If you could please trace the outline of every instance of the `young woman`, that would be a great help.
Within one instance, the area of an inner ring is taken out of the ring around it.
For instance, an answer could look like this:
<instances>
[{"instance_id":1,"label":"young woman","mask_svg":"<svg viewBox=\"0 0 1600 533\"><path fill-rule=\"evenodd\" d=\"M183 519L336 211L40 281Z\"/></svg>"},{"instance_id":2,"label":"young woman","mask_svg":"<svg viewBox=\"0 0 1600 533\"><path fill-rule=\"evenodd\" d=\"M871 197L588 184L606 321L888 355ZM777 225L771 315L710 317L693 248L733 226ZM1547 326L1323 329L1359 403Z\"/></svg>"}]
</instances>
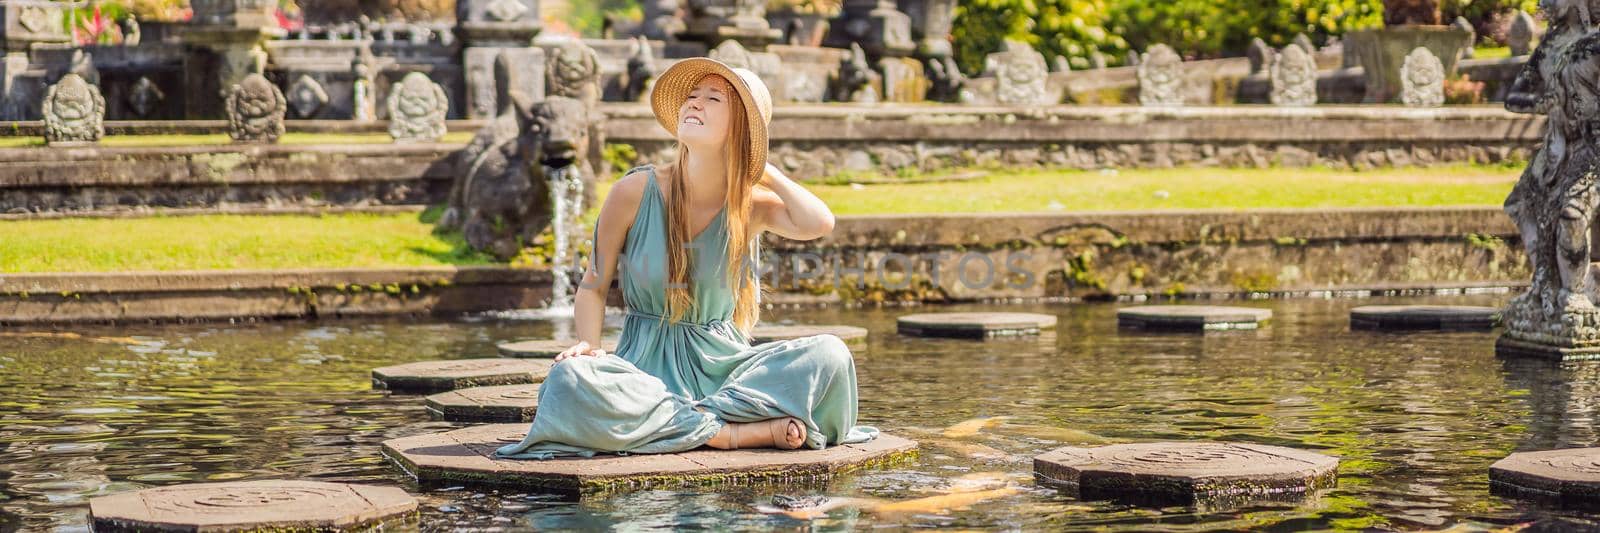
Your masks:
<instances>
[{"instance_id":1,"label":"young woman","mask_svg":"<svg viewBox=\"0 0 1600 533\"><path fill-rule=\"evenodd\" d=\"M629 172L614 185L603 205L594 236L594 254L574 301L578 343L561 354L540 390L538 412L524 441L498 449L500 457L534 459L605 452L670 453L706 446L725 449L772 447L784 449L813 448L871 440L878 431L857 425L856 376L851 352L837 336L823 335L751 346L749 336L758 316L760 288L754 264L762 231L802 241L821 237L832 231L833 214L821 200L765 162L772 97L755 73L702 57L679 61L658 78L650 98L657 120L678 140L677 160L663 169L647 166ZM604 303L614 276L618 276L628 311L614 355L600 347Z\"/></svg>"}]
</instances>

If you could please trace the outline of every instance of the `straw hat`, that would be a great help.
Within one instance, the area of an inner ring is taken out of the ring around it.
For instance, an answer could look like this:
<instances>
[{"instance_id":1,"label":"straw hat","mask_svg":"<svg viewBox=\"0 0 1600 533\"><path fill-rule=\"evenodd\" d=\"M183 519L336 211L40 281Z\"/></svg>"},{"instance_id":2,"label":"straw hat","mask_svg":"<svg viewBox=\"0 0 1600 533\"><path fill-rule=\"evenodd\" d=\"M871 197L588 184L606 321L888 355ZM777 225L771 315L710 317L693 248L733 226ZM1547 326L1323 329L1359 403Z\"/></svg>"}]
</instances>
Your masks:
<instances>
[{"instance_id":1,"label":"straw hat","mask_svg":"<svg viewBox=\"0 0 1600 533\"><path fill-rule=\"evenodd\" d=\"M744 107L750 135L749 160L746 167L748 179L757 180L764 173L767 160L768 142L767 127L771 119L771 95L766 85L755 73L747 69L731 67L721 62L705 57L682 59L671 66L656 79L651 96L651 104L658 122L675 138L679 121L679 110L693 88L707 75L720 75L732 85Z\"/></svg>"}]
</instances>

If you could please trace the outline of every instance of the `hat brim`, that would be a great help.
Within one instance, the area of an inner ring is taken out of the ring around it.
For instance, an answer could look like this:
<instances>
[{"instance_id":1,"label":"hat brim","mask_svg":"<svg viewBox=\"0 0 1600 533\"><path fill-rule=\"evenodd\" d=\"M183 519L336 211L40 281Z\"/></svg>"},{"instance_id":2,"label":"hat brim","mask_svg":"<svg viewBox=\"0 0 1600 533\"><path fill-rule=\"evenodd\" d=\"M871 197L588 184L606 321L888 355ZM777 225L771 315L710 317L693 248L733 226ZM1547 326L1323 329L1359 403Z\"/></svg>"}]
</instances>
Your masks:
<instances>
[{"instance_id":1,"label":"hat brim","mask_svg":"<svg viewBox=\"0 0 1600 533\"><path fill-rule=\"evenodd\" d=\"M745 80L724 63L704 57L682 59L671 66L656 79L651 96L651 104L655 115L662 127L676 139L681 106L695 86L707 75L719 75L734 87L744 108L750 144L746 173L748 181L759 181L767 163L768 137L767 125L752 95L752 90Z\"/></svg>"}]
</instances>

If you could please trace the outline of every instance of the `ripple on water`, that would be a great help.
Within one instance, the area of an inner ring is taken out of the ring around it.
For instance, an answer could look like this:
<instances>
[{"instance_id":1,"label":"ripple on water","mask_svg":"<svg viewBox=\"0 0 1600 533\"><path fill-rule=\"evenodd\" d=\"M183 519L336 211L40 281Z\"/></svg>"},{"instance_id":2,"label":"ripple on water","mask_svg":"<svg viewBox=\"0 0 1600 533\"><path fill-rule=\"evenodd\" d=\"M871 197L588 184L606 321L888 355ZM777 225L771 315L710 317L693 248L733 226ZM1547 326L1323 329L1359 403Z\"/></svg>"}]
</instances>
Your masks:
<instances>
[{"instance_id":1,"label":"ripple on water","mask_svg":"<svg viewBox=\"0 0 1600 533\"><path fill-rule=\"evenodd\" d=\"M1443 528L1453 525L1572 519L1560 513L1488 496L1484 469L1509 450L1590 445L1599 439L1600 369L1494 358L1491 332L1404 335L1348 330L1348 308L1376 303L1499 304L1504 295L1447 299L1385 299L1267 302L1279 319L1264 330L1201 335L1144 334L1118 330L1114 305L1018 306L1002 310L1053 313L1061 319L1056 332L1036 338L982 343L876 335L856 351L863 423L924 441L923 454L914 462L842 477L834 482L761 487L644 491L584 502L522 492L422 490L378 454L380 441L461 427L429 418L418 399L371 389L371 367L490 353L500 341L549 337L572 326L545 321L363 322L85 328L83 339L0 337L0 530L84 529L87 496L190 481L290 478L405 485L423 499L424 528L589 529L847 529L932 527L1021 530L1194 528L1203 529ZM1314 449L1344 458L1343 484L1304 504L1261 504L1239 509L1145 508L1109 502L1084 502L1032 481L1030 457L1058 446L1148 439L1237 440ZM756 511L776 495L813 495L901 502L969 489L995 475L1021 492L960 507L892 514L845 506L809 523ZM890 333L901 309L776 310L766 318L804 323L851 323ZM945 436L946 427L996 415L1005 419ZM135 343L95 343L90 338L131 338ZM979 306L952 306L950 310L995 310Z\"/></svg>"}]
</instances>

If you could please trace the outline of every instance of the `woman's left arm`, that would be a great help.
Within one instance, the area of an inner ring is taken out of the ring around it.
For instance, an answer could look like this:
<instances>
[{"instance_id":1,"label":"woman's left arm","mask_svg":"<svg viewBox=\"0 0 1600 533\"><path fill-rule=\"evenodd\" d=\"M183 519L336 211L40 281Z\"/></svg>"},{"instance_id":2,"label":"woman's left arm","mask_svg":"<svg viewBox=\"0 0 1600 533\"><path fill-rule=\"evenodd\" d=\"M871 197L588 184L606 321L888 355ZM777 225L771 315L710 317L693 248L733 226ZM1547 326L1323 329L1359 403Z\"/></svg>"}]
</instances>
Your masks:
<instances>
[{"instance_id":1,"label":"woman's left arm","mask_svg":"<svg viewBox=\"0 0 1600 533\"><path fill-rule=\"evenodd\" d=\"M753 208L757 213L758 229L772 232L789 239L800 241L808 241L826 236L832 232L835 222L833 213L821 199L787 176L772 164L768 163L761 184L770 190L754 189Z\"/></svg>"}]
</instances>

